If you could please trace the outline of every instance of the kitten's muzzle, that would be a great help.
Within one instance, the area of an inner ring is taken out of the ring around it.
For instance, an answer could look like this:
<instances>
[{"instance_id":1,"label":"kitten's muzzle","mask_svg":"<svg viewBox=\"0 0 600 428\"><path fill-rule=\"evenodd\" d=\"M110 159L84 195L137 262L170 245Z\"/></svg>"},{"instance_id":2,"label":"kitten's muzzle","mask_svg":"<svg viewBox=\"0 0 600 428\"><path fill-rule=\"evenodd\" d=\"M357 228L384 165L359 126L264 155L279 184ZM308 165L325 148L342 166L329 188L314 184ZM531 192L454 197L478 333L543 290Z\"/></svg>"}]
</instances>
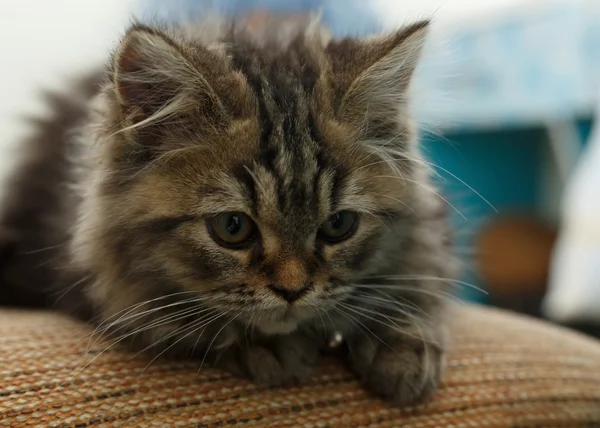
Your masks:
<instances>
[{"instance_id":1,"label":"kitten's muzzle","mask_svg":"<svg viewBox=\"0 0 600 428\"><path fill-rule=\"evenodd\" d=\"M277 284L269 284L268 287L272 292L285 300L289 303L293 303L295 301L299 299L307 293L312 287L312 282L308 282L299 288L293 288L287 287Z\"/></svg>"}]
</instances>

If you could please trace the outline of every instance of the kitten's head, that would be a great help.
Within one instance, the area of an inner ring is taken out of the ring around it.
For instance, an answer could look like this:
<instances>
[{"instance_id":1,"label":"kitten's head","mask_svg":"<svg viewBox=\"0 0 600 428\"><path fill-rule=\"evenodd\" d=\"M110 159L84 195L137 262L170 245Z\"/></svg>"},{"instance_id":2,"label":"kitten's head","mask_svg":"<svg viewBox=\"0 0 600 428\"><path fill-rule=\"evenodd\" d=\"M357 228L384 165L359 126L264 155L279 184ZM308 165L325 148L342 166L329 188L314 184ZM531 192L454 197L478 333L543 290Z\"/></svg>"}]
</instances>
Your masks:
<instances>
[{"instance_id":1,"label":"kitten's head","mask_svg":"<svg viewBox=\"0 0 600 428\"><path fill-rule=\"evenodd\" d=\"M128 31L113 58L110 83L105 91L102 136L98 141L98 156L75 235L77 259L98 275L91 295L108 316L137 303L172 295L174 312L184 300L211 313L225 313L268 332L283 332L331 307L353 289L350 284L369 274L391 272L399 257L401 235L415 217L413 195L418 158L406 106L407 89L424 41L427 23L417 23L386 37L361 40L326 41L312 28L283 44L257 41L245 31L232 31L209 43L192 31L177 35L138 25Z\"/></svg>"}]
</instances>

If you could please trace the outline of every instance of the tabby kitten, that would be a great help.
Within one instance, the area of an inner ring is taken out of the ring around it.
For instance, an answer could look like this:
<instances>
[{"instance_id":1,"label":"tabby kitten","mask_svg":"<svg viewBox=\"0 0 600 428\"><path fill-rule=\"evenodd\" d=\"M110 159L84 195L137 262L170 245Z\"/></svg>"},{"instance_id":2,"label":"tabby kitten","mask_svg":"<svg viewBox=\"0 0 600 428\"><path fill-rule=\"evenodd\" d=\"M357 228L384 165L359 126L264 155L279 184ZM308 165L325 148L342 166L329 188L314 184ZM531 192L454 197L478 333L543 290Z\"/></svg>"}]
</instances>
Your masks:
<instances>
[{"instance_id":1,"label":"tabby kitten","mask_svg":"<svg viewBox=\"0 0 600 428\"><path fill-rule=\"evenodd\" d=\"M319 352L335 337L343 337L342 354L363 382L374 391L400 405L423 399L434 390L440 377L444 352L442 280L454 274L443 204L429 183L427 163L421 158L407 108L407 89L427 34L427 21L408 26L386 37L332 40L314 23L279 33L277 23L269 20L269 31L255 31L241 25L198 24L168 31L151 26L132 25L109 62L108 73L79 82L69 96L50 95L56 117L38 123L41 133L25 144L26 153L10 183L1 221L1 253L0 303L56 307L86 317L119 342L158 356L194 357L268 385L286 385L307 378Z\"/></svg>"}]
</instances>

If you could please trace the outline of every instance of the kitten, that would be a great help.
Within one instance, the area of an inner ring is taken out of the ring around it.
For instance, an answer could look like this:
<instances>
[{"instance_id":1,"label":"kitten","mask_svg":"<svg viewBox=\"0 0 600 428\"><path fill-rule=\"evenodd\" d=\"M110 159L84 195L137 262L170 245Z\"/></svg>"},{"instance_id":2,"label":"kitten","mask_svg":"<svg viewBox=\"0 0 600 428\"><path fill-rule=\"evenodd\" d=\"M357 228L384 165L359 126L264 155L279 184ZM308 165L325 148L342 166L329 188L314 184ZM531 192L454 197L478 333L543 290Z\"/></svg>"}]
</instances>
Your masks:
<instances>
[{"instance_id":1,"label":"kitten","mask_svg":"<svg viewBox=\"0 0 600 428\"><path fill-rule=\"evenodd\" d=\"M407 110L407 90L426 36L428 23L423 21L378 38L330 40L326 31L313 24L299 24L295 30L269 20L269 31L253 31L243 25L220 25L214 22L170 30L135 24L126 33L111 59L107 72L75 84L71 96L50 95L55 117L39 122L40 134L23 145L26 153L8 187L1 222L0 303L56 307L89 319L118 341L155 356L194 357L268 385L287 385L307 378L318 354L334 338L343 338L341 353L366 386L399 406L421 400L434 391L441 374L445 345L443 283L455 273L443 204L428 179L427 163L422 159Z\"/></svg>"}]
</instances>

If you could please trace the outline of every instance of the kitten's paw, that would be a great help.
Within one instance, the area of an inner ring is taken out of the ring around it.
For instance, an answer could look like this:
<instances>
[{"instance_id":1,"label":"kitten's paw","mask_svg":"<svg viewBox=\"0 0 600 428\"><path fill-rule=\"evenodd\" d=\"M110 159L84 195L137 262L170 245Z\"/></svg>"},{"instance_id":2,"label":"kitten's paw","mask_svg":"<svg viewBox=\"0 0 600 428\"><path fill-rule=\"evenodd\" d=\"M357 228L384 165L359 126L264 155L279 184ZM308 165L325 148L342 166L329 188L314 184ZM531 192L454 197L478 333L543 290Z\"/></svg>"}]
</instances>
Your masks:
<instances>
[{"instance_id":1,"label":"kitten's paw","mask_svg":"<svg viewBox=\"0 0 600 428\"><path fill-rule=\"evenodd\" d=\"M258 343L254 343L231 349L224 354L220 359L218 366L237 375L244 375L256 382L266 384L270 386L283 386L296 384L309 377L317 360L319 352L317 345L304 335L293 333L289 335L274 336Z\"/></svg>"},{"instance_id":2,"label":"kitten's paw","mask_svg":"<svg viewBox=\"0 0 600 428\"><path fill-rule=\"evenodd\" d=\"M421 342L411 340L404 342L397 340L387 341L385 344L374 339L360 341L350 348L350 362L352 367L367 387L396 405L407 405L422 401L430 396L437 389L443 370L443 352L439 347Z\"/></svg>"}]
</instances>

